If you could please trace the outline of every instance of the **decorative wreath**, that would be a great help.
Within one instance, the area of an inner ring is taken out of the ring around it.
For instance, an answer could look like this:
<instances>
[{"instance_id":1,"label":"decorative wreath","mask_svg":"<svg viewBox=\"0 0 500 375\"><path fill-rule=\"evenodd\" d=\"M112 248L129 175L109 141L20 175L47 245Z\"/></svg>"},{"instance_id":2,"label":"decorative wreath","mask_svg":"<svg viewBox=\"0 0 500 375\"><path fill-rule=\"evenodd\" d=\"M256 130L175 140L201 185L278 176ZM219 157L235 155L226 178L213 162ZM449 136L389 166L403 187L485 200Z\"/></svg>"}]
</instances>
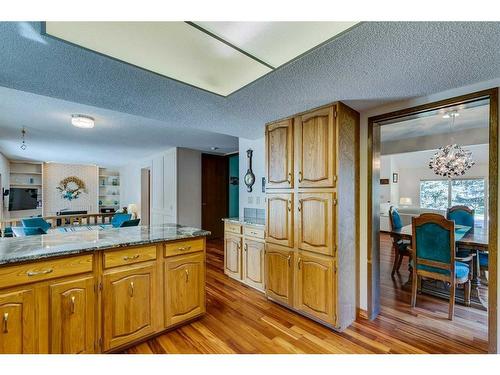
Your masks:
<instances>
[{"instance_id":1,"label":"decorative wreath","mask_svg":"<svg viewBox=\"0 0 500 375\"><path fill-rule=\"evenodd\" d=\"M86 192L86 185L82 180L75 176L70 176L60 181L59 185L57 188L61 193L62 198L70 201L79 197L82 192Z\"/></svg>"}]
</instances>

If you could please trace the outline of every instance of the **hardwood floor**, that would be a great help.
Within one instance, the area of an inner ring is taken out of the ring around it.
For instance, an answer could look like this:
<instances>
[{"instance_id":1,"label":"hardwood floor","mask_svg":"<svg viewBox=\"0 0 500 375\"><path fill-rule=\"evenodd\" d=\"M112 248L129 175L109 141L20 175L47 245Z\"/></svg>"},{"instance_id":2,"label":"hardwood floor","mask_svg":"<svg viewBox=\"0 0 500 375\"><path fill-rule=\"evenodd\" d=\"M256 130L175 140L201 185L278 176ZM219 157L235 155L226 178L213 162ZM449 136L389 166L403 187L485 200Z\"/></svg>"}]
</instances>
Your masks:
<instances>
[{"instance_id":1,"label":"hardwood floor","mask_svg":"<svg viewBox=\"0 0 500 375\"><path fill-rule=\"evenodd\" d=\"M456 318L452 323L446 319L447 301L419 295L416 309L411 309L409 305L409 294L398 287L407 277L407 265L403 263L401 275L393 281L390 277L392 262L389 236L382 235L381 271L382 275L382 312L373 322L361 318L342 333L338 333L267 300L264 295L229 278L223 274L223 241L208 241L207 246L207 313L201 319L130 348L124 353L211 353L215 354L244 353L487 353L486 313L460 306L456 307Z\"/></svg>"}]
</instances>

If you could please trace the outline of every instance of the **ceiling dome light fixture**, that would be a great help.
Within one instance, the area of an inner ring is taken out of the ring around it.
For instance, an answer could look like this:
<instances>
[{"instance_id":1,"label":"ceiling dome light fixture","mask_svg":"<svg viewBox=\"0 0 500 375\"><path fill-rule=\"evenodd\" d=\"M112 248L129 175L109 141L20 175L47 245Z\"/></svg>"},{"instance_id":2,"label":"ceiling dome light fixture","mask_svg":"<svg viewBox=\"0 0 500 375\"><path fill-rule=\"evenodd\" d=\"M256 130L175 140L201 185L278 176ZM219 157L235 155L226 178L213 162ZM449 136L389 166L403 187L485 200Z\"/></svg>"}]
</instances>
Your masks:
<instances>
[{"instance_id":1,"label":"ceiling dome light fixture","mask_svg":"<svg viewBox=\"0 0 500 375\"><path fill-rule=\"evenodd\" d=\"M79 128L84 128L86 129L93 128L95 124L95 119L89 116L77 114L73 114L71 120L72 125Z\"/></svg>"},{"instance_id":2,"label":"ceiling dome light fixture","mask_svg":"<svg viewBox=\"0 0 500 375\"><path fill-rule=\"evenodd\" d=\"M429 168L433 170L435 174L445 177L450 178L454 176L461 176L475 164L472 158L472 152L464 149L453 142L453 136L451 136L452 143L450 144L439 148L437 152L434 154L429 163ZM448 118L452 118L450 126L450 133L453 126L455 118L459 115L456 111L447 113Z\"/></svg>"}]
</instances>

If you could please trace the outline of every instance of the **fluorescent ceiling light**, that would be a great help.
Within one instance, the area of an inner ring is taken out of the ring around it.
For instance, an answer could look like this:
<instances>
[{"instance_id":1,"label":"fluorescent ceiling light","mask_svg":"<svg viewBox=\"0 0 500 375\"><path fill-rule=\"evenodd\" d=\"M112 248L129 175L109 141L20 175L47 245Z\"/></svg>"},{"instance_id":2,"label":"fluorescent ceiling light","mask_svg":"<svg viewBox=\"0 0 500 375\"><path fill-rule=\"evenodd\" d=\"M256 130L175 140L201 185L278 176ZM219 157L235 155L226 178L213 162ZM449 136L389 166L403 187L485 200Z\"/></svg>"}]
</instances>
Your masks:
<instances>
[{"instance_id":1,"label":"fluorescent ceiling light","mask_svg":"<svg viewBox=\"0 0 500 375\"><path fill-rule=\"evenodd\" d=\"M94 127L95 123L94 119L92 117L83 115L72 115L71 122L73 126L80 128L86 128L86 129Z\"/></svg>"}]
</instances>

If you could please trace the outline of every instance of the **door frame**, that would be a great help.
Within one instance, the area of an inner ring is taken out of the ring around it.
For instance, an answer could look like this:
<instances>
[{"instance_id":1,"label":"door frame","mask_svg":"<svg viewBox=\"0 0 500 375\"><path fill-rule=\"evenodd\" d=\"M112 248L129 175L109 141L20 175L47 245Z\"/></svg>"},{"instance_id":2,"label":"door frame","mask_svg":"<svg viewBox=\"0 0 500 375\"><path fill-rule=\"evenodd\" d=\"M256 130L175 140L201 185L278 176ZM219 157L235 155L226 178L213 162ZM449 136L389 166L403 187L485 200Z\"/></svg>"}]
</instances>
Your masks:
<instances>
[{"instance_id":1,"label":"door frame","mask_svg":"<svg viewBox=\"0 0 500 375\"><path fill-rule=\"evenodd\" d=\"M378 194L380 155L380 122L439 109L446 108L450 106L482 99L489 99L489 164L488 187L489 195L488 204L489 220L488 224L489 240L489 271L488 294L488 347L490 353L497 353L497 256L497 245L498 235L497 231L498 213L498 96L498 87L484 90L425 104L383 114L368 118L367 188L367 293L368 301L367 310L369 319L373 319L380 313L380 257L379 238L380 228L379 215L380 199Z\"/></svg>"}]
</instances>

